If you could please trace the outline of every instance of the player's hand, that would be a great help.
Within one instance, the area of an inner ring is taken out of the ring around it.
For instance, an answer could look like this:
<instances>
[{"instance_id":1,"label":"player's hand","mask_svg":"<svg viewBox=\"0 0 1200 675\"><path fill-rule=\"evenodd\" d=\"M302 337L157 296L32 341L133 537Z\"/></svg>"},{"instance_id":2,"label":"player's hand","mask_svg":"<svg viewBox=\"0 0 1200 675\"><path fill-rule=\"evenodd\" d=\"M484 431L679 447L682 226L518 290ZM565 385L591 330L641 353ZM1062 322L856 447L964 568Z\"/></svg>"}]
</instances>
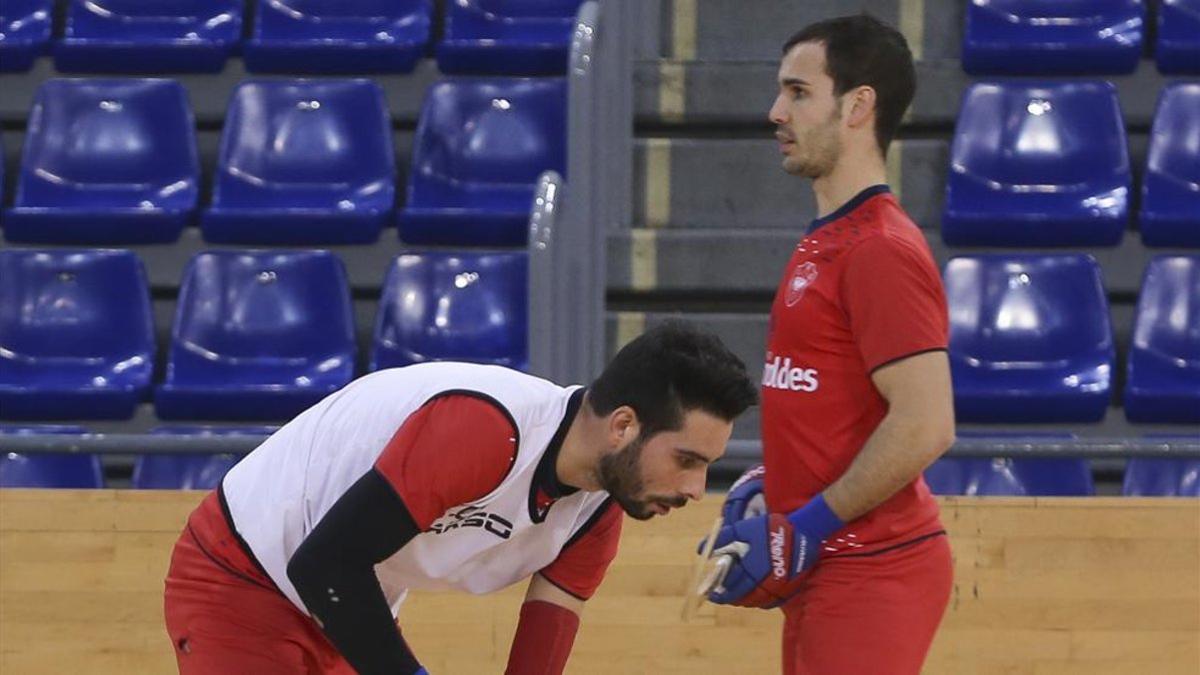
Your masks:
<instances>
[{"instance_id":1,"label":"player's hand","mask_svg":"<svg viewBox=\"0 0 1200 675\"><path fill-rule=\"evenodd\" d=\"M820 494L805 506L789 515L773 513L745 519L721 529L714 546L712 556L731 555L734 561L724 579L709 593L709 600L714 603L761 608L772 608L781 605L800 589L809 571L817 561L822 541L844 525L825 503Z\"/></svg>"},{"instance_id":2,"label":"player's hand","mask_svg":"<svg viewBox=\"0 0 1200 675\"><path fill-rule=\"evenodd\" d=\"M726 495L722 510L723 525L731 525L746 518L762 515L768 512L765 501L764 492L765 467L760 464L752 467L742 474L732 485Z\"/></svg>"},{"instance_id":3,"label":"player's hand","mask_svg":"<svg viewBox=\"0 0 1200 675\"><path fill-rule=\"evenodd\" d=\"M768 512L765 502L764 487L765 467L759 463L746 471L732 484L725 497L721 512L721 526L731 525L746 518L762 515ZM697 547L697 553L702 553L708 537L701 539Z\"/></svg>"}]
</instances>

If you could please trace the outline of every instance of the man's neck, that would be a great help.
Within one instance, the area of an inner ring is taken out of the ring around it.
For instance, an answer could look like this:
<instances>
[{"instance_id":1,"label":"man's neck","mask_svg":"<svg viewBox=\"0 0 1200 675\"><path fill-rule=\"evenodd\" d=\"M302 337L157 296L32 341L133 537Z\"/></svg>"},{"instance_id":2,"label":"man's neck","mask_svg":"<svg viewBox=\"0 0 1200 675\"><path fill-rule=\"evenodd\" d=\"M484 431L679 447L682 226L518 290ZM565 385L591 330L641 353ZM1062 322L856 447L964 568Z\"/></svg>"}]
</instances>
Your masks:
<instances>
[{"instance_id":1,"label":"man's neck","mask_svg":"<svg viewBox=\"0 0 1200 675\"><path fill-rule=\"evenodd\" d=\"M588 446L587 439L603 432L603 420L598 418L593 414L586 394L584 400L577 410L574 418L571 422L555 463L556 476L562 484L588 491L595 491L601 489L595 478L595 452Z\"/></svg>"},{"instance_id":2,"label":"man's neck","mask_svg":"<svg viewBox=\"0 0 1200 675\"><path fill-rule=\"evenodd\" d=\"M831 173L813 180L812 185L817 204L817 217L821 218L829 215L848 202L866 188L887 182L886 165L875 156L858 161L841 161Z\"/></svg>"}]
</instances>

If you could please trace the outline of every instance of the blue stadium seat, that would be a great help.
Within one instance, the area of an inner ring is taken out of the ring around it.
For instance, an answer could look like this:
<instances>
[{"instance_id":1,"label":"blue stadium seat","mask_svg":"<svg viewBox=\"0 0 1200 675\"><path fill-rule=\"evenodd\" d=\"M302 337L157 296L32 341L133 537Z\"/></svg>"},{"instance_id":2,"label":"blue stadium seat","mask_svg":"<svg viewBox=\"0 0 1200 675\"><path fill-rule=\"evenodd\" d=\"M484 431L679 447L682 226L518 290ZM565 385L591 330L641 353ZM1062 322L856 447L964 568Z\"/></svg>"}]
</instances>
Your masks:
<instances>
[{"instance_id":1,"label":"blue stadium seat","mask_svg":"<svg viewBox=\"0 0 1200 675\"><path fill-rule=\"evenodd\" d=\"M446 5L444 38L436 47L439 68L443 73L514 75L545 75L562 74L566 72L574 21L582 0L449 0Z\"/></svg>"},{"instance_id":2,"label":"blue stadium seat","mask_svg":"<svg viewBox=\"0 0 1200 675\"><path fill-rule=\"evenodd\" d=\"M361 73L386 72L411 72L429 40L432 8L430 0L258 0L252 38L244 46L244 60L250 72Z\"/></svg>"},{"instance_id":3,"label":"blue stadium seat","mask_svg":"<svg viewBox=\"0 0 1200 675\"><path fill-rule=\"evenodd\" d=\"M434 85L426 96L416 134L406 205L399 218L400 238L407 243L422 245L509 246L524 245L527 240L527 223L538 175L547 169L565 173L566 82L561 79L523 79L473 78L445 80Z\"/></svg>"},{"instance_id":4,"label":"blue stadium seat","mask_svg":"<svg viewBox=\"0 0 1200 675\"><path fill-rule=\"evenodd\" d=\"M35 59L45 53L50 40L52 27L52 0L5 0L0 5L0 72L26 71L31 68Z\"/></svg>"},{"instance_id":5,"label":"blue stadium seat","mask_svg":"<svg viewBox=\"0 0 1200 675\"><path fill-rule=\"evenodd\" d=\"M1142 202L1139 217L1142 241L1146 246L1200 247L1200 140L1200 82L1176 82L1164 88L1159 98L1151 131L1146 171L1142 183Z\"/></svg>"},{"instance_id":6,"label":"blue stadium seat","mask_svg":"<svg viewBox=\"0 0 1200 675\"><path fill-rule=\"evenodd\" d=\"M453 360L492 364L521 369L527 368L527 297L528 257L523 251L493 252L462 252L431 251L400 255L388 271L376 321L371 366L372 370L440 360Z\"/></svg>"},{"instance_id":7,"label":"blue stadium seat","mask_svg":"<svg viewBox=\"0 0 1200 675\"><path fill-rule=\"evenodd\" d=\"M923 475L934 494L980 496L1090 496L1096 493L1089 463L1086 459L1070 458L1025 458L1019 459L955 458L938 459Z\"/></svg>"},{"instance_id":8,"label":"blue stadium seat","mask_svg":"<svg viewBox=\"0 0 1200 675\"><path fill-rule=\"evenodd\" d=\"M216 488L223 477L244 455L238 454L176 454L146 454L138 457L133 468L132 484L135 489L183 489L210 490ZM267 435L273 434L277 427L222 427L200 426L155 427L150 433L154 435L175 436L214 436Z\"/></svg>"},{"instance_id":9,"label":"blue stadium seat","mask_svg":"<svg viewBox=\"0 0 1200 675\"><path fill-rule=\"evenodd\" d=\"M65 72L119 72L142 73L181 72L217 72L223 69L226 59L240 43L242 22L242 2L238 0L175 0L148 2L144 0L69 0L63 37L54 47L56 68Z\"/></svg>"},{"instance_id":10,"label":"blue stadium seat","mask_svg":"<svg viewBox=\"0 0 1200 675\"><path fill-rule=\"evenodd\" d=\"M197 254L187 265L181 285L164 383L156 391L156 410L161 419L271 420L289 418L349 382L353 374L355 351L353 318L345 269L339 258L326 251L214 251Z\"/></svg>"},{"instance_id":11,"label":"blue stadium seat","mask_svg":"<svg viewBox=\"0 0 1200 675\"><path fill-rule=\"evenodd\" d=\"M1095 494L1094 483L1089 462L1080 458L969 458L947 457L938 460L925 471L924 478L934 494L994 496L1082 496ZM959 431L958 439L1001 443L1024 442L1070 441L1076 438L1075 434L1038 432L1032 433L969 431Z\"/></svg>"},{"instance_id":12,"label":"blue stadium seat","mask_svg":"<svg viewBox=\"0 0 1200 675\"><path fill-rule=\"evenodd\" d=\"M1158 10L1157 43L1155 53L1158 69L1165 74L1173 74L1200 73L1200 0L1160 0Z\"/></svg>"},{"instance_id":13,"label":"blue stadium seat","mask_svg":"<svg viewBox=\"0 0 1200 675\"><path fill-rule=\"evenodd\" d=\"M29 119L13 207L5 213L5 236L11 242L114 244L174 242L197 211L200 171L192 116L185 91L176 81L156 79L134 80L53 80L44 82L38 90Z\"/></svg>"},{"instance_id":14,"label":"blue stadium seat","mask_svg":"<svg viewBox=\"0 0 1200 675\"><path fill-rule=\"evenodd\" d=\"M1119 243L1129 218L1128 204L1131 179L1124 124L1113 85L1106 82L1079 81L1054 83L990 82L973 84L965 93L953 140L942 227L944 242L957 246L1107 246Z\"/></svg>"},{"instance_id":15,"label":"blue stadium seat","mask_svg":"<svg viewBox=\"0 0 1200 675\"><path fill-rule=\"evenodd\" d=\"M33 488L96 489L105 487L102 465L98 456L90 453L21 453L7 452L0 454L0 488ZM62 425L23 426L0 425L0 435L30 435L34 434L77 435L87 433L82 427Z\"/></svg>"},{"instance_id":16,"label":"blue stadium seat","mask_svg":"<svg viewBox=\"0 0 1200 675\"><path fill-rule=\"evenodd\" d=\"M1150 261L1143 278L1135 319L1124 399L1125 414L1131 422L1200 424L1200 256L1159 256Z\"/></svg>"},{"instance_id":17,"label":"blue stadium seat","mask_svg":"<svg viewBox=\"0 0 1200 675\"><path fill-rule=\"evenodd\" d=\"M382 90L368 79L245 81L236 88L227 114L219 152L211 207L202 216L204 238L211 243L263 244L334 244L367 243L377 240L380 228L393 217L396 178L391 125Z\"/></svg>"},{"instance_id":18,"label":"blue stadium seat","mask_svg":"<svg viewBox=\"0 0 1200 675\"><path fill-rule=\"evenodd\" d=\"M1124 476L1122 495L1129 496L1200 497L1200 460L1194 459L1160 458L1132 458L1127 463Z\"/></svg>"},{"instance_id":19,"label":"blue stadium seat","mask_svg":"<svg viewBox=\"0 0 1200 675\"><path fill-rule=\"evenodd\" d=\"M149 389L154 362L155 342L148 286L141 261L130 251L102 250L31 250L1 249L0 254L0 376L0 419L115 419L132 417L135 407Z\"/></svg>"},{"instance_id":20,"label":"blue stadium seat","mask_svg":"<svg viewBox=\"0 0 1200 675\"><path fill-rule=\"evenodd\" d=\"M1145 10L1142 0L971 0L967 5L962 54L963 69L972 74L1013 74L1036 75L1129 73L1135 71L1142 49Z\"/></svg>"},{"instance_id":21,"label":"blue stadium seat","mask_svg":"<svg viewBox=\"0 0 1200 675\"><path fill-rule=\"evenodd\" d=\"M953 258L943 271L950 316L950 354L957 419L961 422L998 423L1049 423L1090 422L1102 420L1108 406L1115 353L1107 299L1096 260L1086 255L989 255Z\"/></svg>"}]
</instances>

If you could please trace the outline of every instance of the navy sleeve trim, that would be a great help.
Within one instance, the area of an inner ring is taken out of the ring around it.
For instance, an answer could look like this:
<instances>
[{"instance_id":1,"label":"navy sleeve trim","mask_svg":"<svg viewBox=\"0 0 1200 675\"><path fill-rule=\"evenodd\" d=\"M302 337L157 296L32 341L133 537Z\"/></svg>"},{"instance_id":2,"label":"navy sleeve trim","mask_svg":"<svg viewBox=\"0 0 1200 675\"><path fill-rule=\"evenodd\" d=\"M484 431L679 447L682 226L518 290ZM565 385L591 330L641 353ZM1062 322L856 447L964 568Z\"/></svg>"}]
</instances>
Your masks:
<instances>
[{"instance_id":1,"label":"navy sleeve trim","mask_svg":"<svg viewBox=\"0 0 1200 675\"><path fill-rule=\"evenodd\" d=\"M919 350L895 357L877 365L869 371L869 375L874 373L880 369L912 357L927 353L936 352L948 352L948 348L944 347L937 347Z\"/></svg>"}]
</instances>

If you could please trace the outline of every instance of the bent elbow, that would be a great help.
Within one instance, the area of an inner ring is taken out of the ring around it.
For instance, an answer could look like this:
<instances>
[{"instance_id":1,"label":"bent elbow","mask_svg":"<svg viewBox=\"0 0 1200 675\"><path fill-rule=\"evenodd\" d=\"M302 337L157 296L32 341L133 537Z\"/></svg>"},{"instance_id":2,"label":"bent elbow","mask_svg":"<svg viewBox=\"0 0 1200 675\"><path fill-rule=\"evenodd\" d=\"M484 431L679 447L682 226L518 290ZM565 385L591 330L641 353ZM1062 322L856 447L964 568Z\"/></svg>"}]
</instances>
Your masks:
<instances>
[{"instance_id":1,"label":"bent elbow","mask_svg":"<svg viewBox=\"0 0 1200 675\"><path fill-rule=\"evenodd\" d=\"M929 461L931 462L939 458L950 449L956 440L956 433L953 423L933 425L926 430L925 441L923 445L927 450L929 454Z\"/></svg>"}]
</instances>

